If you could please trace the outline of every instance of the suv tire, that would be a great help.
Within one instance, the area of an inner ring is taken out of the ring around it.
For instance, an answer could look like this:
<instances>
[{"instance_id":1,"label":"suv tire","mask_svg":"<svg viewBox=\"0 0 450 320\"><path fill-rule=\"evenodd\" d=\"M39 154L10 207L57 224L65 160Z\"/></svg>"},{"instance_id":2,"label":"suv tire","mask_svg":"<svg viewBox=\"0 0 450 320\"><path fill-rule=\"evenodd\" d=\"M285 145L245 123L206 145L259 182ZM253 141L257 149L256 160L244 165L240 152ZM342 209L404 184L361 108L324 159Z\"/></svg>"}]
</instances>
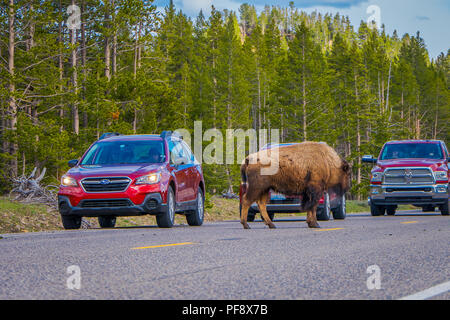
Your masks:
<instances>
[{"instance_id":1,"label":"suv tire","mask_svg":"<svg viewBox=\"0 0 450 320\"><path fill-rule=\"evenodd\" d=\"M188 225L193 226L200 226L203 224L204 216L204 198L202 190L199 187L197 195L197 200L196 209L192 212L186 215L186 218Z\"/></svg>"},{"instance_id":2,"label":"suv tire","mask_svg":"<svg viewBox=\"0 0 450 320\"><path fill-rule=\"evenodd\" d=\"M78 216L62 215L61 215L63 227L67 230L79 229L81 226L82 217Z\"/></svg>"},{"instance_id":3,"label":"suv tire","mask_svg":"<svg viewBox=\"0 0 450 320\"><path fill-rule=\"evenodd\" d=\"M439 207L440 210L442 215L448 216L449 214L450 200L450 198L447 202Z\"/></svg>"},{"instance_id":4,"label":"suv tire","mask_svg":"<svg viewBox=\"0 0 450 320\"><path fill-rule=\"evenodd\" d=\"M99 224L101 228L114 228L116 223L116 217L114 216L99 216L98 219Z\"/></svg>"},{"instance_id":5,"label":"suv tire","mask_svg":"<svg viewBox=\"0 0 450 320\"><path fill-rule=\"evenodd\" d=\"M384 206L376 205L371 202L370 208L372 217L373 216L383 216L385 213L385 208Z\"/></svg>"},{"instance_id":6,"label":"suv tire","mask_svg":"<svg viewBox=\"0 0 450 320\"><path fill-rule=\"evenodd\" d=\"M316 215L318 221L326 221L330 220L331 214L330 202L328 193L326 193L324 197L324 200L323 207L319 208L317 208Z\"/></svg>"},{"instance_id":7,"label":"suv tire","mask_svg":"<svg viewBox=\"0 0 450 320\"><path fill-rule=\"evenodd\" d=\"M336 220L344 220L346 217L346 202L345 195L343 195L341 199L340 203L338 207L332 210L333 218Z\"/></svg>"},{"instance_id":8,"label":"suv tire","mask_svg":"<svg viewBox=\"0 0 450 320\"><path fill-rule=\"evenodd\" d=\"M396 206L388 206L386 209L386 214L390 216L394 216L396 212L396 208L397 210Z\"/></svg>"},{"instance_id":9,"label":"suv tire","mask_svg":"<svg viewBox=\"0 0 450 320\"><path fill-rule=\"evenodd\" d=\"M161 213L156 216L156 219L158 227L163 228L169 228L173 227L175 219L175 214L176 202L174 193L172 187L169 186L167 194L167 206L165 212Z\"/></svg>"}]
</instances>

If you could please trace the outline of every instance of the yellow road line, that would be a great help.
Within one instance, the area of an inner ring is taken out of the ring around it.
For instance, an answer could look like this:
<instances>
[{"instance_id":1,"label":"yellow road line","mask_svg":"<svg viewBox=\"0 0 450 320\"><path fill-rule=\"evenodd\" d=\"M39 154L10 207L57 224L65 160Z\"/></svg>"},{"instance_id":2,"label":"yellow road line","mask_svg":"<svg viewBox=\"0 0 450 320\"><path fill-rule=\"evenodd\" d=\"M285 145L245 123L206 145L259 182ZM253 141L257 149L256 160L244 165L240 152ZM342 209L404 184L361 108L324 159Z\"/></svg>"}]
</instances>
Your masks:
<instances>
[{"instance_id":1,"label":"yellow road line","mask_svg":"<svg viewBox=\"0 0 450 320\"><path fill-rule=\"evenodd\" d=\"M329 231L341 230L345 228L332 228L330 229L319 229L315 230L316 232Z\"/></svg>"},{"instance_id":2,"label":"yellow road line","mask_svg":"<svg viewBox=\"0 0 450 320\"><path fill-rule=\"evenodd\" d=\"M418 221L409 221L405 222L401 222L401 224L411 224L418 223Z\"/></svg>"},{"instance_id":3,"label":"yellow road line","mask_svg":"<svg viewBox=\"0 0 450 320\"><path fill-rule=\"evenodd\" d=\"M164 247L177 246L186 245L195 244L191 242L185 242L183 243L168 244L160 245L148 246L144 247L140 247L132 248L132 250L137 250L146 249L157 248Z\"/></svg>"}]
</instances>

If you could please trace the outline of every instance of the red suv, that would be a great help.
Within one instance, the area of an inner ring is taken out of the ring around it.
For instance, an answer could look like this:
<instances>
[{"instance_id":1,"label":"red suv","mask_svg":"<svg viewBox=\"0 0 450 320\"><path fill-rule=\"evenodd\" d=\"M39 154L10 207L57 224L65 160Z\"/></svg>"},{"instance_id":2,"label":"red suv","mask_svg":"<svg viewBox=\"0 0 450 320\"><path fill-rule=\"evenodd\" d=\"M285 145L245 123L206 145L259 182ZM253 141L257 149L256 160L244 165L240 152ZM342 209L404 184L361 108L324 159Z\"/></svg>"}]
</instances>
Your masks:
<instances>
[{"instance_id":1,"label":"red suv","mask_svg":"<svg viewBox=\"0 0 450 320\"><path fill-rule=\"evenodd\" d=\"M188 145L177 134L167 131L159 135L136 135L126 136L115 133L105 134L87 150L80 160L69 160L70 170L62 177L58 197L58 203L64 229L80 229L82 217L98 217L101 228L111 228L115 226L117 216L155 215L159 227L168 228L173 227L175 213L185 214L189 226L202 226L204 215L204 205L205 185L201 166L195 158Z\"/></svg>"}]
</instances>

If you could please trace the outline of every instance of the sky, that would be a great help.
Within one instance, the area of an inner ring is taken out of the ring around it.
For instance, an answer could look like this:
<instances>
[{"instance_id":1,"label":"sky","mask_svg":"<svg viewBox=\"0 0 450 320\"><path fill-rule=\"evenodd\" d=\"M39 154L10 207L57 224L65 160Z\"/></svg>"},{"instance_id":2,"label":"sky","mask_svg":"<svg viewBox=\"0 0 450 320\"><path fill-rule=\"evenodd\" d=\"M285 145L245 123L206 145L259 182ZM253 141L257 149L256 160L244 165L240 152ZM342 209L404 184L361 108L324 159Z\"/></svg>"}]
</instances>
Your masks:
<instances>
[{"instance_id":1,"label":"sky","mask_svg":"<svg viewBox=\"0 0 450 320\"><path fill-rule=\"evenodd\" d=\"M391 35L395 29L400 37L407 33L414 35L419 31L424 39L431 58L435 58L442 52L446 53L450 46L450 0L293 0L295 7L309 13L315 11L323 13L339 13L349 17L356 31L361 21L376 20L380 21L379 25L384 24L387 33ZM259 12L267 5L278 5L284 7L289 6L289 1L273 0L174 0L175 6L186 14L194 18L198 15L201 8L206 15L210 12L211 4L220 10L227 9L237 12L241 4L246 3L254 5ZM154 4L161 9L169 4L169 0L155 0Z\"/></svg>"}]
</instances>

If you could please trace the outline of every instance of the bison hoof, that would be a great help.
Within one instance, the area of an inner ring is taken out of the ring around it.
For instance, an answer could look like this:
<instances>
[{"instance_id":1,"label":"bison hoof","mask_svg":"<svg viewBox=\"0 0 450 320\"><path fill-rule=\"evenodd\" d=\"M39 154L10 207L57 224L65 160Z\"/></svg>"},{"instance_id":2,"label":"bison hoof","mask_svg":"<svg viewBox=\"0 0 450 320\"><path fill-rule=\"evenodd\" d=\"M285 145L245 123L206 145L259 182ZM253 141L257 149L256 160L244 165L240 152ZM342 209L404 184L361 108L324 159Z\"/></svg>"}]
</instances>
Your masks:
<instances>
[{"instance_id":1,"label":"bison hoof","mask_svg":"<svg viewBox=\"0 0 450 320\"><path fill-rule=\"evenodd\" d=\"M309 223L308 226L310 228L320 228L320 225L317 223Z\"/></svg>"},{"instance_id":2,"label":"bison hoof","mask_svg":"<svg viewBox=\"0 0 450 320\"><path fill-rule=\"evenodd\" d=\"M269 228L272 229L276 229L276 227L272 222L270 225L269 223Z\"/></svg>"},{"instance_id":3,"label":"bison hoof","mask_svg":"<svg viewBox=\"0 0 450 320\"><path fill-rule=\"evenodd\" d=\"M250 229L249 225L246 223L244 224L243 225L244 229Z\"/></svg>"}]
</instances>

